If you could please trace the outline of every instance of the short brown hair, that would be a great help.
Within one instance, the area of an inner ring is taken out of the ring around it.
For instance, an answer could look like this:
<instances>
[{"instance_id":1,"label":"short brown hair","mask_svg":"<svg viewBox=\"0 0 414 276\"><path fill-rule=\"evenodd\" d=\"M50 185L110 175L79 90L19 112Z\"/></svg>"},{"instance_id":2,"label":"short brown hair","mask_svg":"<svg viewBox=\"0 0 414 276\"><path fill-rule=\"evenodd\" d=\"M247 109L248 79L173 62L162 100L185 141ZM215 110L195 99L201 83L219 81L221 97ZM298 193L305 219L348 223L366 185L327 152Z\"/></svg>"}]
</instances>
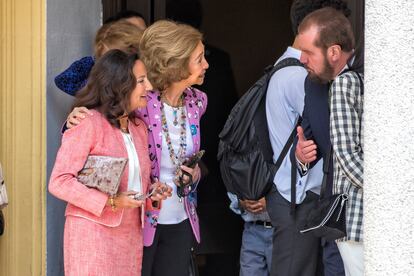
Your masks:
<instances>
[{"instance_id":1,"label":"short brown hair","mask_svg":"<svg viewBox=\"0 0 414 276\"><path fill-rule=\"evenodd\" d=\"M296 36L298 31L298 26L307 15L316 10L326 7L330 7L335 9L343 13L346 17L350 17L351 11L348 7L347 3L343 0L293 0L290 11L290 18L294 35Z\"/></svg>"},{"instance_id":2,"label":"short brown hair","mask_svg":"<svg viewBox=\"0 0 414 276\"><path fill-rule=\"evenodd\" d=\"M315 46L326 49L335 44L341 46L342 50L346 52L350 52L354 49L355 45L355 40L351 24L344 14L332 8L326 7L315 11L307 15L299 26L298 31L300 33L302 33L310 28L310 27L315 26L319 29L319 36L315 42Z\"/></svg>"},{"instance_id":3,"label":"short brown hair","mask_svg":"<svg viewBox=\"0 0 414 276\"><path fill-rule=\"evenodd\" d=\"M141 30L133 24L125 20L121 20L112 23L108 23L103 25L98 31L95 38L94 49L96 59L97 58L101 57L105 52L111 49L118 49L123 51L129 54L134 54L138 53L139 49L139 45L142 35L143 31Z\"/></svg>"},{"instance_id":4,"label":"short brown hair","mask_svg":"<svg viewBox=\"0 0 414 276\"><path fill-rule=\"evenodd\" d=\"M196 29L186 24L182 24L167 20L159 20L145 30L140 43L140 50L141 58L147 68L148 78L155 89L162 91L168 87L173 83L186 79L189 75L188 67L190 56L202 39L202 34Z\"/></svg>"},{"instance_id":5,"label":"short brown hair","mask_svg":"<svg viewBox=\"0 0 414 276\"><path fill-rule=\"evenodd\" d=\"M117 118L121 116L130 109L130 97L137 84L136 78L133 72L133 68L138 57L136 54L130 55L118 49L114 49L107 52L100 58L96 62L91 71L86 85L77 95L73 107L78 107L83 106L89 109L97 109L114 127L120 128L119 122ZM133 118L133 111L129 116Z\"/></svg>"}]
</instances>

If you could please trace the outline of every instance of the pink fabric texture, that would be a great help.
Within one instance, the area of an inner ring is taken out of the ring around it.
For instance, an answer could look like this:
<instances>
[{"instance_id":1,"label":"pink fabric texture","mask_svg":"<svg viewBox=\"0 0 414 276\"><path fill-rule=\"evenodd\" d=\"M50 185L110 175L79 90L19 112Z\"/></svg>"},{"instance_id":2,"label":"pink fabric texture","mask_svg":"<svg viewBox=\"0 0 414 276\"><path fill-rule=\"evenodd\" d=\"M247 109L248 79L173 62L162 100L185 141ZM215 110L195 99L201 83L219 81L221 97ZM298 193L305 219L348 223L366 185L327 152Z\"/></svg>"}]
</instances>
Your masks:
<instances>
[{"instance_id":1,"label":"pink fabric texture","mask_svg":"<svg viewBox=\"0 0 414 276\"><path fill-rule=\"evenodd\" d=\"M141 118L148 126L149 136L148 136L151 165L151 174L153 178L159 178L159 172L161 156L162 136L161 110L160 93L157 91L151 91L148 95L148 102L147 107L137 111L137 116ZM187 88L183 94L192 136L193 144L193 151L196 152L200 150L200 120L207 107L207 98L206 94L195 88ZM185 209L189 218L191 226L197 242L200 242L199 222L196 210L196 193L194 188L191 193L184 198ZM144 237L144 246L149 246L153 243L159 211L148 207L145 214Z\"/></svg>"},{"instance_id":2,"label":"pink fabric texture","mask_svg":"<svg viewBox=\"0 0 414 276\"><path fill-rule=\"evenodd\" d=\"M86 118L77 126L65 132L62 139L62 143L57 155L54 168L50 177L49 192L55 196L67 202L64 242L65 275L140 275L142 254L142 213L146 210L138 209L118 209L112 212L111 207L105 205L109 196L95 189L89 188L77 181L76 175L83 167L88 155L99 155L128 158L127 151L120 130L112 126L98 111L92 110L93 115ZM147 145L147 132L145 124L140 120L136 119L135 123L129 121L129 130L138 154L143 182L143 190L147 191L150 181L150 163ZM119 192L126 191L128 186L128 165L122 176ZM151 206L150 201L145 206Z\"/></svg>"}]
</instances>

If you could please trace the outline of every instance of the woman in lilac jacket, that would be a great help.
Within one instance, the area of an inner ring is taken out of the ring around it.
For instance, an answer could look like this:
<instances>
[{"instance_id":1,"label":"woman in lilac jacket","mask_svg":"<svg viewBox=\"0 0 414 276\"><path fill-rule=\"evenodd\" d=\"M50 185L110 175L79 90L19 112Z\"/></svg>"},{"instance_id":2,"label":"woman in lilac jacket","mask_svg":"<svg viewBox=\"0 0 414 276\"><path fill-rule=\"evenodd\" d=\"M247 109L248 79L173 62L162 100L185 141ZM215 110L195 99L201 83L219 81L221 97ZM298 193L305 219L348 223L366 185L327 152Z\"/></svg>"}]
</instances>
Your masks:
<instances>
[{"instance_id":1,"label":"woman in lilac jacket","mask_svg":"<svg viewBox=\"0 0 414 276\"><path fill-rule=\"evenodd\" d=\"M193 170L182 165L183 160L200 150L200 119L207 107L207 98L204 93L190 86L203 83L208 64L204 56L204 46L202 42L202 34L192 27L170 21L161 20L148 27L141 38L140 51L142 58L148 69L148 77L152 83L155 90L148 94L148 108L137 111L138 116L147 123L149 132L149 143L150 159L152 163L152 177L156 178L173 188L173 196L162 202L161 210L147 210L144 231L144 248L143 276L174 275L180 276L187 275L190 262L190 251L195 238L200 243L199 224L196 209L196 185L200 177L200 170L197 165ZM193 183L186 191L183 198L177 194L177 175L181 174L181 170L185 170L192 175Z\"/></svg>"}]
</instances>

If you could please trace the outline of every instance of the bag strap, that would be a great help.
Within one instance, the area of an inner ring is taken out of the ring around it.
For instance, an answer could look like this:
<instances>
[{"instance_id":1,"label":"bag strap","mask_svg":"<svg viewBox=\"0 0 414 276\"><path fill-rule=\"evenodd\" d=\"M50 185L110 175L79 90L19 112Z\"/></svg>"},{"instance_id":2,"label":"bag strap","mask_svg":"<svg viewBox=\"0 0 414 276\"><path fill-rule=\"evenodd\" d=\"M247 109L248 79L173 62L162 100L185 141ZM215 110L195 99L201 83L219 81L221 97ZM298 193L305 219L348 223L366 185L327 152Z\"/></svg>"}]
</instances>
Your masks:
<instances>
[{"instance_id":1,"label":"bag strap","mask_svg":"<svg viewBox=\"0 0 414 276\"><path fill-rule=\"evenodd\" d=\"M277 172L281 165L287 153L292 145L297 133L297 127L301 124L302 118L300 115L295 126L292 130L292 131L277 160L274 166L275 168L275 173Z\"/></svg>"},{"instance_id":2,"label":"bag strap","mask_svg":"<svg viewBox=\"0 0 414 276\"><path fill-rule=\"evenodd\" d=\"M332 145L331 145L324 159L323 164L323 176L320 194L320 198L324 198L324 196L326 192L328 175L329 173L330 161L332 157L333 150Z\"/></svg>"},{"instance_id":3,"label":"bag strap","mask_svg":"<svg viewBox=\"0 0 414 276\"><path fill-rule=\"evenodd\" d=\"M291 204L290 213L291 215L295 215L296 207L296 192L297 172L297 166L295 153L290 155L291 167ZM297 128L300 124L299 120L298 123L295 128L295 134Z\"/></svg>"},{"instance_id":4,"label":"bag strap","mask_svg":"<svg viewBox=\"0 0 414 276\"><path fill-rule=\"evenodd\" d=\"M275 164L272 164L272 170L273 176L276 175L276 174L280 167L285 157L290 149L297 134L297 127L301 124L302 118L303 117L299 116L297 122L285 144ZM293 168L291 173L292 184L294 180L295 183L296 181L296 166L294 166L294 169ZM291 196L292 194L296 195L296 185L292 186ZM296 196L295 196L292 200L292 196L291 198L291 202L293 200L295 206ZM293 169L294 171L295 169L294 177L293 175ZM294 209L293 207L292 210Z\"/></svg>"},{"instance_id":5,"label":"bag strap","mask_svg":"<svg viewBox=\"0 0 414 276\"><path fill-rule=\"evenodd\" d=\"M299 116L296 126L292 130L292 131L283 148L275 164L271 163L271 171L273 176L276 174L282 163L287 153L291 146L296 135L296 130L298 125L300 125L303 117ZM273 66L268 66L265 70L266 73L270 71L267 82L267 86L268 86L271 78L275 72L286 67L293 66L299 66L303 67L303 65L298 59L294 58L287 58L280 61ZM265 157L269 153L271 153L271 159L273 159L273 149L272 149L269 135L266 115L266 111L264 114L265 118L265 128L262 129L267 131L266 133L262 133L261 137L267 137L266 141L261 141L263 142L261 146L263 152ZM264 98L264 106L263 110L266 110L265 101L266 96ZM266 95L267 93L268 87L266 87Z\"/></svg>"},{"instance_id":6,"label":"bag strap","mask_svg":"<svg viewBox=\"0 0 414 276\"><path fill-rule=\"evenodd\" d=\"M268 81L273 75L273 74L279 70L289 66L299 66L304 67L304 66L298 59L290 57L291 58L287 58L280 61L274 65L270 65L266 67L264 71L265 71L265 73L271 72L270 73L268 77Z\"/></svg>"}]
</instances>

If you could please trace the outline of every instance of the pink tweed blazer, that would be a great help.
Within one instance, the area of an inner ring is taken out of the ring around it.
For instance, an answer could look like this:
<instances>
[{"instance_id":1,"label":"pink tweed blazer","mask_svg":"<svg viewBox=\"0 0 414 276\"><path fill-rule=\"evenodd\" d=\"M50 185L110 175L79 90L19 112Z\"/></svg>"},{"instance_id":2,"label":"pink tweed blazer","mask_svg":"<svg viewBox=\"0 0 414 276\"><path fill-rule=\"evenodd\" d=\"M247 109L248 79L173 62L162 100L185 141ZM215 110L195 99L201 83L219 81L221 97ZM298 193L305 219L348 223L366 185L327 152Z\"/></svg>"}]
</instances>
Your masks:
<instances>
[{"instance_id":1,"label":"pink tweed blazer","mask_svg":"<svg viewBox=\"0 0 414 276\"><path fill-rule=\"evenodd\" d=\"M66 216L75 216L84 218L99 224L105 225L111 227L119 226L122 220L124 210L120 208L113 212L110 206L106 206L108 195L92 188L89 188L77 181L77 174L83 167L87 159L88 155L99 155L128 158L127 152L122 135L119 129L112 126L100 113L95 110L91 110L94 115L88 116L77 126L66 131L63 136L61 146L58 152L53 170L50 178L49 187L49 192L58 198L68 202L66 210ZM147 192L150 182L150 177L151 165L147 146L148 142L147 129L144 123L140 120L136 119L135 123L129 122L129 128L139 159L141 169L143 190ZM126 191L128 186L128 167L127 165L122 176L119 191ZM141 218L143 219L144 210L141 210ZM152 205L149 199L146 205ZM140 225L144 225L143 220Z\"/></svg>"},{"instance_id":2,"label":"pink tweed blazer","mask_svg":"<svg viewBox=\"0 0 414 276\"><path fill-rule=\"evenodd\" d=\"M148 102L147 107L136 111L138 117L142 119L148 126L149 136L149 151L151 163L151 174L153 178L159 178L159 171L161 159L162 132L161 113L161 99L158 91L151 91L148 95ZM206 94L195 88L189 87L184 91L185 104L187 112L187 117L189 121L193 143L193 151L196 152L200 150L200 121L202 116L206 110L208 101ZM187 195L184 199L185 210L188 216L196 240L200 243L200 236L198 216L196 210L197 201L196 188L197 184L194 184L190 192L187 189ZM144 246L149 246L153 243L160 209L155 209L148 205L145 215L144 236Z\"/></svg>"}]
</instances>

